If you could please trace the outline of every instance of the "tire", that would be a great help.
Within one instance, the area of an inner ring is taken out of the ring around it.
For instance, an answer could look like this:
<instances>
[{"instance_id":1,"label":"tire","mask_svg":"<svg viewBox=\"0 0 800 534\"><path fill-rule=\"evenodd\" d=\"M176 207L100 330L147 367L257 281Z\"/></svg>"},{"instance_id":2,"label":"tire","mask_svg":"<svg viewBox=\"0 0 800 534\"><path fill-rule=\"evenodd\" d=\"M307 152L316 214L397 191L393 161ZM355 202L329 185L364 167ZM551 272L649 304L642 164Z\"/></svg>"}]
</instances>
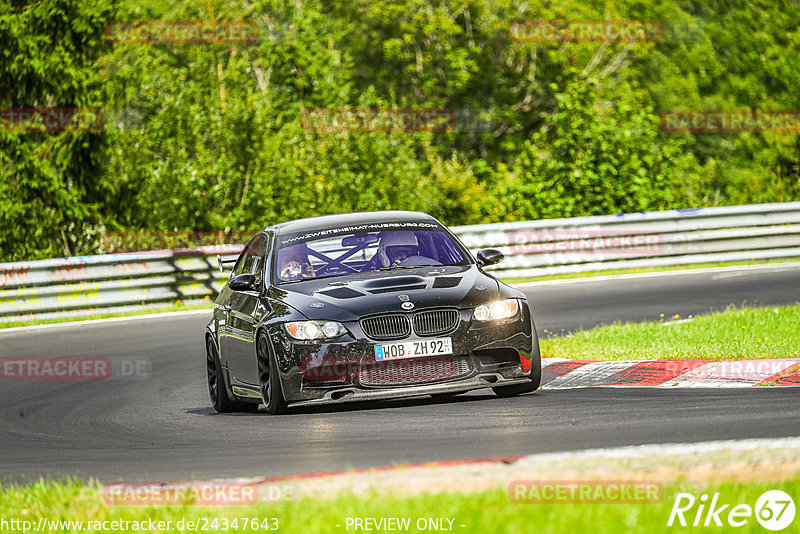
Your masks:
<instances>
[{"instance_id":1,"label":"tire","mask_svg":"<svg viewBox=\"0 0 800 534\"><path fill-rule=\"evenodd\" d=\"M532 343L532 365L529 377L530 383L517 384L492 388L493 392L499 397L511 397L535 391L540 387L542 372L541 361L538 337L533 321L531 321L533 342Z\"/></svg>"},{"instance_id":2,"label":"tire","mask_svg":"<svg viewBox=\"0 0 800 534\"><path fill-rule=\"evenodd\" d=\"M287 412L287 404L283 395L280 380L276 371L277 367L275 362L275 358L269 348L269 343L266 334L263 330L259 335L256 349L257 355L260 387L262 399L268 413L274 415Z\"/></svg>"},{"instance_id":3,"label":"tire","mask_svg":"<svg viewBox=\"0 0 800 534\"><path fill-rule=\"evenodd\" d=\"M209 336L206 343L207 359L207 373L208 387L211 403L216 412L221 413L226 413L244 411L251 412L257 410L258 406L257 404L236 401L231 399L228 393L223 371L221 366L217 348L213 338Z\"/></svg>"}]
</instances>

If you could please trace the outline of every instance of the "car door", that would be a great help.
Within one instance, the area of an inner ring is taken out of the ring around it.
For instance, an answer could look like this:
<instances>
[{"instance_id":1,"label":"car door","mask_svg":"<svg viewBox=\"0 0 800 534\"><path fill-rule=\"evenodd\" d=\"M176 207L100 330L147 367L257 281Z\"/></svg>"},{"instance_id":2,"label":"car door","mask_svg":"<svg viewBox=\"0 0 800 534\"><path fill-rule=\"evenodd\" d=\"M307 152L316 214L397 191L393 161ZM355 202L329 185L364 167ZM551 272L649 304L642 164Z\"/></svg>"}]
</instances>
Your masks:
<instances>
[{"instance_id":1,"label":"car door","mask_svg":"<svg viewBox=\"0 0 800 534\"><path fill-rule=\"evenodd\" d=\"M231 312L239 309L241 296L241 292L234 290L230 287L230 282L239 275L245 273L248 266L252 266L252 257L255 252L257 245L257 236L254 236L245 246L236 263L231 273L228 283L223 291L227 294L227 298L222 309L224 316L224 322L220 327L220 333L219 340L221 361L226 368L230 369L231 357L236 348L237 340L242 337L242 333L232 322L232 317Z\"/></svg>"},{"instance_id":2,"label":"car door","mask_svg":"<svg viewBox=\"0 0 800 534\"><path fill-rule=\"evenodd\" d=\"M254 385L258 384L255 342L255 326L266 312L265 301L262 296L265 285L265 264L267 257L267 237L259 234L251 243L250 249L242 264L240 274L248 273L254 275L257 282L255 286L247 290L234 291L235 295L232 300L229 321L229 338L227 359L230 372L235 381L245 384Z\"/></svg>"}]
</instances>

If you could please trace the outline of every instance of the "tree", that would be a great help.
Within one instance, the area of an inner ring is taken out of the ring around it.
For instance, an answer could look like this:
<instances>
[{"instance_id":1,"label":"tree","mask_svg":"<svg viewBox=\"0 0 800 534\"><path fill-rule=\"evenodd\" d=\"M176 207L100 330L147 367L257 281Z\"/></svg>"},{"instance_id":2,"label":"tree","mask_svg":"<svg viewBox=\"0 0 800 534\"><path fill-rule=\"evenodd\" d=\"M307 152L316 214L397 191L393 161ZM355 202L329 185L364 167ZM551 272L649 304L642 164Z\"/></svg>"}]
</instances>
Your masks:
<instances>
[{"instance_id":1,"label":"tree","mask_svg":"<svg viewBox=\"0 0 800 534\"><path fill-rule=\"evenodd\" d=\"M98 224L101 207L109 197L102 180L105 137L101 128L80 126L76 131L48 131L47 127L19 121L19 110L43 109L54 110L62 117L70 110L102 110L101 81L95 62L107 48L102 38L103 25L113 11L113 4L104 0L85 2L74 0L42 0L34 3L17 1L0 5L0 106L4 113L0 136L0 257L3 261L72 254L85 248L87 238Z\"/></svg>"},{"instance_id":2,"label":"tree","mask_svg":"<svg viewBox=\"0 0 800 534\"><path fill-rule=\"evenodd\" d=\"M664 140L659 128L659 118L649 106L642 104L643 97L621 91L622 97L614 100L601 100L596 82L584 80L573 70L571 80L560 92L555 86L557 106L555 111L525 145L523 155L515 167L500 177L497 194L505 200L491 216L499 218L534 219L645 211L666 209L685 201L678 175L681 142Z\"/></svg>"}]
</instances>

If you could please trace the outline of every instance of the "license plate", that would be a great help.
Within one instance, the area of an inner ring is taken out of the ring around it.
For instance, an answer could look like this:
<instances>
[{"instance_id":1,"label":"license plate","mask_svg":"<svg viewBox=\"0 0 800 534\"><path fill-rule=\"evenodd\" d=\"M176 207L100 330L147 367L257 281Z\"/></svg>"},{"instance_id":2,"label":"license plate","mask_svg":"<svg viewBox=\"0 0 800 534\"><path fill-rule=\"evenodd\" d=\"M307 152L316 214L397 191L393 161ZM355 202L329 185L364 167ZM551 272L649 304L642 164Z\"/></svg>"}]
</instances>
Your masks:
<instances>
[{"instance_id":1,"label":"license plate","mask_svg":"<svg viewBox=\"0 0 800 534\"><path fill-rule=\"evenodd\" d=\"M383 361L399 359L452 354L452 343L451 338L441 338L437 339L418 340L375 345L375 353L376 361Z\"/></svg>"}]
</instances>

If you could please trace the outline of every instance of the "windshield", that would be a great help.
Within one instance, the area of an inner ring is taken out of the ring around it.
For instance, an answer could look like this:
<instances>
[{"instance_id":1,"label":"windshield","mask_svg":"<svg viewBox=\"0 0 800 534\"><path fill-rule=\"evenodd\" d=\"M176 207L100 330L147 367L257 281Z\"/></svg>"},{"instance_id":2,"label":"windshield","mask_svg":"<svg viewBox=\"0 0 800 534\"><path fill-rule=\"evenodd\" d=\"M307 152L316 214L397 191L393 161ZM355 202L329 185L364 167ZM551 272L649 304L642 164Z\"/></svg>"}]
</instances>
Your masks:
<instances>
[{"instance_id":1,"label":"windshield","mask_svg":"<svg viewBox=\"0 0 800 534\"><path fill-rule=\"evenodd\" d=\"M374 232L362 231L325 231L325 237L316 237L320 232L307 236L299 236L279 240L274 269L274 278L278 283L377 271L429 266L463 265L468 263L465 252L443 230L421 230L387 230Z\"/></svg>"}]
</instances>

